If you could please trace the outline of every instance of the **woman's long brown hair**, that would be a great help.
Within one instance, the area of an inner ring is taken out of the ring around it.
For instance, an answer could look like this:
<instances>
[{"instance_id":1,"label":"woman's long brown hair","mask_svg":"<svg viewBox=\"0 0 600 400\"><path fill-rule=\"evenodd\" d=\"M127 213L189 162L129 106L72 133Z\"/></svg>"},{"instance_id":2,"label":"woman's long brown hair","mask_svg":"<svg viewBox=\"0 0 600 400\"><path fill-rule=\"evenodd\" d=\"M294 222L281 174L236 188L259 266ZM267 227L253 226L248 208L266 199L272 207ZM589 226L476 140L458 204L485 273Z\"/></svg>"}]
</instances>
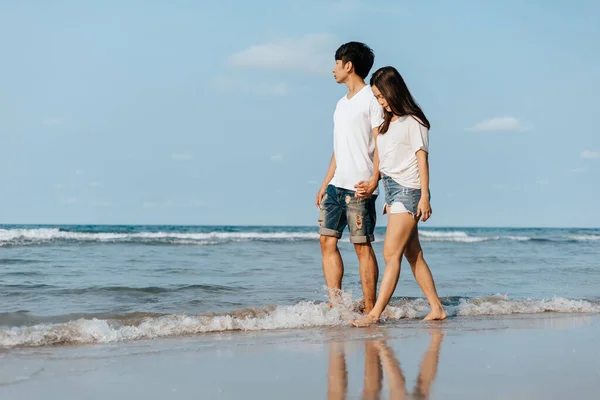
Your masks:
<instances>
[{"instance_id":1,"label":"woman's long brown hair","mask_svg":"<svg viewBox=\"0 0 600 400\"><path fill-rule=\"evenodd\" d=\"M388 131L391 120L394 115L401 116L413 116L424 126L430 129L430 124L422 110L415 100L412 96L405 82L399 72L394 67L388 66L379 69L373 74L370 81L370 85L376 87L385 99L391 109L391 113L384 109L384 121L380 127L380 134L384 134Z\"/></svg>"}]
</instances>

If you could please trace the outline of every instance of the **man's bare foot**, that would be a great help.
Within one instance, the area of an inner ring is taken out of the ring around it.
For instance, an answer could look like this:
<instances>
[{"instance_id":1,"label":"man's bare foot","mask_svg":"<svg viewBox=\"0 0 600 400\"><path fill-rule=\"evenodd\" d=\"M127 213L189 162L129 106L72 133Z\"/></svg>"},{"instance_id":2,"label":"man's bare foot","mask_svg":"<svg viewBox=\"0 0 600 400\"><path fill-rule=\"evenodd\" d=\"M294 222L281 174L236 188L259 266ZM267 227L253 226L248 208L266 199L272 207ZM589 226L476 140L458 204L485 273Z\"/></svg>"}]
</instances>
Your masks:
<instances>
[{"instance_id":1,"label":"man's bare foot","mask_svg":"<svg viewBox=\"0 0 600 400\"><path fill-rule=\"evenodd\" d=\"M424 318L424 321L442 320L446 319L447 315L446 311L441 307L433 309L432 309L430 313Z\"/></svg>"},{"instance_id":2,"label":"man's bare foot","mask_svg":"<svg viewBox=\"0 0 600 400\"><path fill-rule=\"evenodd\" d=\"M356 327L368 327L378 323L379 322L378 318L373 317L369 315L366 315L360 319L352 320L349 322Z\"/></svg>"}]
</instances>

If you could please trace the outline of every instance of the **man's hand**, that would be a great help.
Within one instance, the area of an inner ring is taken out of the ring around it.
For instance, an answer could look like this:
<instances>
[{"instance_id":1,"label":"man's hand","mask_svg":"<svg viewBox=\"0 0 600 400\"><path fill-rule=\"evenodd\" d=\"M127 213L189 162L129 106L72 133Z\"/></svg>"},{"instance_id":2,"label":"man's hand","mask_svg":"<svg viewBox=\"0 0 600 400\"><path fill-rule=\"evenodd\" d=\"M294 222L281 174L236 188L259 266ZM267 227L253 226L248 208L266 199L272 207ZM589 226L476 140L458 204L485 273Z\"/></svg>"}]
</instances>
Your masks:
<instances>
[{"instance_id":1,"label":"man's hand","mask_svg":"<svg viewBox=\"0 0 600 400\"><path fill-rule=\"evenodd\" d=\"M326 188L321 187L318 192L317 194L315 203L317 208L321 209L321 202L326 191Z\"/></svg>"},{"instance_id":2,"label":"man's hand","mask_svg":"<svg viewBox=\"0 0 600 400\"><path fill-rule=\"evenodd\" d=\"M372 179L365 181L361 181L355 185L356 192L355 190L355 197L363 199L371 197L372 193L377 189L378 183L378 179Z\"/></svg>"},{"instance_id":3,"label":"man's hand","mask_svg":"<svg viewBox=\"0 0 600 400\"><path fill-rule=\"evenodd\" d=\"M422 196L420 201L419 201L417 213L417 219L421 218L422 222L424 222L428 220L431 216L432 212L430 204L428 197Z\"/></svg>"}]
</instances>

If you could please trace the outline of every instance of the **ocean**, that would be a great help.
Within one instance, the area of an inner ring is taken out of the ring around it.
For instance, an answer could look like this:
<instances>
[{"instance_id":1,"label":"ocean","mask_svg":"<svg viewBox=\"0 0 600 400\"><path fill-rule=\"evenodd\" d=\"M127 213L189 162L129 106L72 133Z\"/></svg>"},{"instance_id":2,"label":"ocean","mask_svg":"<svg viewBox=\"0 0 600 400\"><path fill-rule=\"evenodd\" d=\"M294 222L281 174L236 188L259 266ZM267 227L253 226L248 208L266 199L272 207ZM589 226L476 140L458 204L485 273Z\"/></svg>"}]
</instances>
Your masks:
<instances>
[{"instance_id":1,"label":"ocean","mask_svg":"<svg viewBox=\"0 0 600 400\"><path fill-rule=\"evenodd\" d=\"M62 226L0 225L0 348L8 349L67 344L101 344L163 338L187 337L215 332L287 330L345 325L348 314L328 307L322 272L317 227L142 226L113 226L91 225ZM420 233L425 255L433 273L439 294L451 319L480 318L517 314L524 316L551 312L583 315L600 312L600 229L422 228ZM395 326L424 317L429 308L404 260L400 279L385 324ZM344 291L346 311L352 314L361 297L357 260L346 231L339 245L345 264ZM380 265L380 280L383 272L382 249L385 227L378 227L374 246Z\"/></svg>"}]
</instances>

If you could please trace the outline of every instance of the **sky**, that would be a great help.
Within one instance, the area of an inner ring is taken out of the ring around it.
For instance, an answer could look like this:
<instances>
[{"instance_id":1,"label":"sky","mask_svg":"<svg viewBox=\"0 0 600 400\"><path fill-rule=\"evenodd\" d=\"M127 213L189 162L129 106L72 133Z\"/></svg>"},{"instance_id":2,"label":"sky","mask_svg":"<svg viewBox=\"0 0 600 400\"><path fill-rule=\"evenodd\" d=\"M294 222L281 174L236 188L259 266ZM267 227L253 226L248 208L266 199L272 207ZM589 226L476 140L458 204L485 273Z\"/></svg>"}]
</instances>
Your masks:
<instances>
[{"instance_id":1,"label":"sky","mask_svg":"<svg viewBox=\"0 0 600 400\"><path fill-rule=\"evenodd\" d=\"M212 1L27 1L8 0L0 3L0 184L0 223L50 224L315 225L318 220L314 199L327 169L333 146L333 112L337 101L348 89L334 82L331 71L337 46L349 41L365 42L376 52L374 69L393 64L401 73L432 124L430 135L431 200L433 215L427 226L600 227L600 128L596 125L600 99L600 3L588 0L571 1L533 0L422 2L394 0ZM380 213L383 199L381 195L377 202ZM377 222L385 226L384 215Z\"/></svg>"}]
</instances>

